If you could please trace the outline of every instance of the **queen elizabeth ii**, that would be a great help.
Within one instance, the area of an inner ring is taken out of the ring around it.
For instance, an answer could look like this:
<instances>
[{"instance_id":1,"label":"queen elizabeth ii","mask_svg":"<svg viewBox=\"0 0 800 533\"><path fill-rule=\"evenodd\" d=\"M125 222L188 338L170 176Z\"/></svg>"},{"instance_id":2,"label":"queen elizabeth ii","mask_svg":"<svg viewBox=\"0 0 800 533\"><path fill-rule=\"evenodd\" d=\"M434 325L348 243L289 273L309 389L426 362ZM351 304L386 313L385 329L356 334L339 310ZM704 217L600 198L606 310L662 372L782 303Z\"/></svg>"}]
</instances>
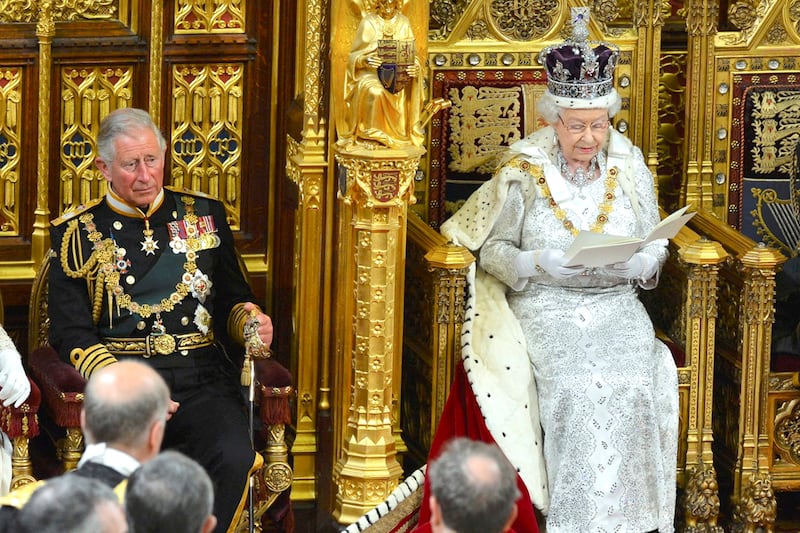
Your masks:
<instances>
[{"instance_id":1,"label":"queen elizabeth ii","mask_svg":"<svg viewBox=\"0 0 800 533\"><path fill-rule=\"evenodd\" d=\"M544 50L539 58L547 72L547 89L537 108L549 125L511 146L499 169L441 229L453 241L478 252L479 259L465 331L463 365L473 394L492 437L515 465L535 504L546 516L547 533L673 531L678 419L677 369L667 348L655 338L653 326L638 296L638 290L654 288L667 255L667 240L654 240L625 261L592 268L569 264L564 255L580 230L642 238L660 221L653 179L640 150L610 125L621 104L613 84L613 72L619 51L612 44L588 42L587 11L574 11L572 40Z\"/></svg>"}]
</instances>

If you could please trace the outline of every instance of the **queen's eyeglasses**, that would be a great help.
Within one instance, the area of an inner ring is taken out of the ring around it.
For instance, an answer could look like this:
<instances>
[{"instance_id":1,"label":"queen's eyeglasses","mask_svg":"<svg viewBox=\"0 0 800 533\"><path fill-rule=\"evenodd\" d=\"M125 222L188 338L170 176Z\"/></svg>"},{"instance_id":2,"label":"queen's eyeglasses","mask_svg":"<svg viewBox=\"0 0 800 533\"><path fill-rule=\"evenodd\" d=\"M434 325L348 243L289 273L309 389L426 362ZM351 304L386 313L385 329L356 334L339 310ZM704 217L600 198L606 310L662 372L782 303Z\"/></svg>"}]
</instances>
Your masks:
<instances>
[{"instance_id":1,"label":"queen's eyeglasses","mask_svg":"<svg viewBox=\"0 0 800 533\"><path fill-rule=\"evenodd\" d=\"M564 122L563 118L559 115L559 119L562 123L569 133L576 135L583 134L588 127L592 133L603 133L610 127L610 120L608 119L595 121L591 123L573 122L568 123Z\"/></svg>"}]
</instances>

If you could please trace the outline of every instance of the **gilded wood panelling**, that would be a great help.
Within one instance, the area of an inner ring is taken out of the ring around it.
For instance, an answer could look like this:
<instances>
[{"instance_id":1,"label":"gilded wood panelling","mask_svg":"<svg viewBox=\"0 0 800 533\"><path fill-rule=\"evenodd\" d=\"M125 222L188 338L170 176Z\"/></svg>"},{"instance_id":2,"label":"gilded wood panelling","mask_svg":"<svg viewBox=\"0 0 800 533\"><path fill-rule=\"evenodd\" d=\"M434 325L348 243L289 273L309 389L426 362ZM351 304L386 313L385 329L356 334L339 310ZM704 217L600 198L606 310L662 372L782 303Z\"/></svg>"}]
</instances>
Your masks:
<instances>
[{"instance_id":1,"label":"gilded wood panelling","mask_svg":"<svg viewBox=\"0 0 800 533\"><path fill-rule=\"evenodd\" d=\"M106 190L106 180L95 167L94 160L97 155L95 141L100 122L110 111L122 107L130 107L132 98L133 68L129 65L118 64L97 67L85 66L63 66L60 70L60 105L61 129L59 139L60 163L58 189L59 206L55 216L104 194Z\"/></svg>"},{"instance_id":2,"label":"gilded wood panelling","mask_svg":"<svg viewBox=\"0 0 800 533\"><path fill-rule=\"evenodd\" d=\"M241 194L243 118L244 65L239 63L219 64L173 64L170 145L172 156L171 176L173 184L209 194L219 199L225 204L231 226L234 231L239 229L241 214Z\"/></svg>"},{"instance_id":3,"label":"gilded wood panelling","mask_svg":"<svg viewBox=\"0 0 800 533\"><path fill-rule=\"evenodd\" d=\"M175 0L174 33L182 34L244 33L246 8L246 0Z\"/></svg>"},{"instance_id":4,"label":"gilded wood panelling","mask_svg":"<svg viewBox=\"0 0 800 533\"><path fill-rule=\"evenodd\" d=\"M19 234L20 209L20 166L22 134L21 109L24 104L21 88L22 78L22 68L9 66L4 67L0 66L0 194L3 202L0 208L0 236L8 235L15 236Z\"/></svg>"}]
</instances>

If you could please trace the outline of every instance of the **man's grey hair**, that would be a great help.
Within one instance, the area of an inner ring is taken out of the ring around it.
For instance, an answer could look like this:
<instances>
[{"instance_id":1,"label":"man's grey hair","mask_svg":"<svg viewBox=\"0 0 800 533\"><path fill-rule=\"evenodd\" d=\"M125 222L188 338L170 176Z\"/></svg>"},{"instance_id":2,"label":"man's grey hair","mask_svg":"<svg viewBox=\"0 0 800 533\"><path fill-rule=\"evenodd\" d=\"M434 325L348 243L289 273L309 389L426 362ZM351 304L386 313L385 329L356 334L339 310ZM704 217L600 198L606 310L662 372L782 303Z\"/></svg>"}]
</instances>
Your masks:
<instances>
[{"instance_id":1,"label":"man's grey hair","mask_svg":"<svg viewBox=\"0 0 800 533\"><path fill-rule=\"evenodd\" d=\"M35 490L28 502L22 507L17 516L17 533L96 533L104 531L104 522L99 512L104 505L120 506L119 499L110 487L97 480L75 475L67 475L53 478L45 482L43 486Z\"/></svg>"},{"instance_id":2,"label":"man's grey hair","mask_svg":"<svg viewBox=\"0 0 800 533\"><path fill-rule=\"evenodd\" d=\"M559 115L568 108L558 105L554 97L549 91L545 91L543 95L538 98L536 104L537 110L542 118L549 124L553 124L559 120ZM606 107L610 119L620 111L622 103L618 93L614 91L615 97L607 108Z\"/></svg>"},{"instance_id":3,"label":"man's grey hair","mask_svg":"<svg viewBox=\"0 0 800 533\"><path fill-rule=\"evenodd\" d=\"M516 471L497 446L461 437L454 439L446 444L441 454L428 466L427 473L431 492L441 506L442 518L447 527L459 533L500 533L506 524L520 495L517 485Z\"/></svg>"},{"instance_id":4,"label":"man's grey hair","mask_svg":"<svg viewBox=\"0 0 800 533\"><path fill-rule=\"evenodd\" d=\"M169 406L170 392L168 387L160 376L152 381L152 386L143 387L138 393L125 398L110 399L99 391L95 380L89 379L85 388L83 406L87 436L91 443L123 444L137 446L145 444L151 425L158 420L165 421Z\"/></svg>"},{"instance_id":5,"label":"man's grey hair","mask_svg":"<svg viewBox=\"0 0 800 533\"><path fill-rule=\"evenodd\" d=\"M166 141L162 133L153 121L150 115L145 110L134 108L120 108L111 112L102 120L96 141L97 145L97 151L99 158L109 164L113 161L116 155L116 149L115 142L119 137L132 134L130 132L146 129L152 130L157 139L162 153L166 148Z\"/></svg>"},{"instance_id":6,"label":"man's grey hair","mask_svg":"<svg viewBox=\"0 0 800 533\"><path fill-rule=\"evenodd\" d=\"M197 462L181 453L173 450L168 450L161 453L135 470L128 480L125 497L125 507L131 533L158 533L166 531L173 533L198 533L206 519L212 514L214 501L213 486L208 474Z\"/></svg>"}]
</instances>

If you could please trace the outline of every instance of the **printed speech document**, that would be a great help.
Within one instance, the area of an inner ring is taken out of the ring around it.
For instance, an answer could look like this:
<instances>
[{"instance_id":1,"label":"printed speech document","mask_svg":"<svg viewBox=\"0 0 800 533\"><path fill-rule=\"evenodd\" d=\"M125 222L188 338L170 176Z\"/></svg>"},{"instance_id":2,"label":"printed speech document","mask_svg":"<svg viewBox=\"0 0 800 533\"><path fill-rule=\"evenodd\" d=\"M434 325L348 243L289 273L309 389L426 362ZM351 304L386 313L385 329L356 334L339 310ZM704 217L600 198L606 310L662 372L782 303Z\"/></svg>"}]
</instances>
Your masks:
<instances>
[{"instance_id":1,"label":"printed speech document","mask_svg":"<svg viewBox=\"0 0 800 533\"><path fill-rule=\"evenodd\" d=\"M695 212L686 213L689 206L685 206L661 220L653 229L647 237L643 239L583 231L578 234L570 248L565 252L566 266L573 266L598 267L610 264L627 261L636 252L651 242L658 239L670 239L675 236L683 225L694 216Z\"/></svg>"}]
</instances>

